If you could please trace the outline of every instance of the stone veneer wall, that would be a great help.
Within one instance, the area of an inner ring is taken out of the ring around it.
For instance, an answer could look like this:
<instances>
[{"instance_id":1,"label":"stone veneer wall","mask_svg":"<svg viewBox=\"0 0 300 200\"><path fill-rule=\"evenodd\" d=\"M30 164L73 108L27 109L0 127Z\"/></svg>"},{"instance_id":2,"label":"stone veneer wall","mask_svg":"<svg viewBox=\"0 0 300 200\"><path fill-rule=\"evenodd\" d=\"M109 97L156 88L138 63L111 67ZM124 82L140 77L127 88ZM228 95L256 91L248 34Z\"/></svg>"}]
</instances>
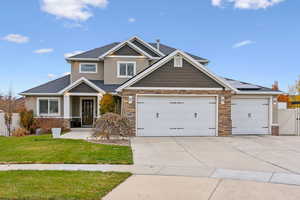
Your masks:
<instances>
[{"instance_id":1,"label":"stone veneer wall","mask_svg":"<svg viewBox=\"0 0 300 200\"><path fill-rule=\"evenodd\" d=\"M219 95L219 103L218 107L219 111L218 120L218 136L228 136L232 134L231 108L231 95L232 97L231 91L227 91L221 90L223 91L215 90L208 91L188 90L123 90L121 94L122 98L122 115L126 117L130 120L133 131L132 136L135 136L136 126L136 99L136 94L177 94L175 95L181 94L186 95L184 94L205 95ZM129 105L128 100L129 95L133 97L133 102ZM225 97L224 104L221 104L221 96Z\"/></svg>"}]
</instances>

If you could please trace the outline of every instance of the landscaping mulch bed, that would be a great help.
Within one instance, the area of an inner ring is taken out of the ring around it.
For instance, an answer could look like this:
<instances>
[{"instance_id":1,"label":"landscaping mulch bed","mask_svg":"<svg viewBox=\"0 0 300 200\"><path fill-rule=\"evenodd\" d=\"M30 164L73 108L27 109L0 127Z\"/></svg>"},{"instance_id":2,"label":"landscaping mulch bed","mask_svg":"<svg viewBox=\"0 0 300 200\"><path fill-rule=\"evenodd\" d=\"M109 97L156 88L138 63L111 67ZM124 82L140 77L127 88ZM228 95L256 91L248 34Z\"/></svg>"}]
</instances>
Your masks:
<instances>
[{"instance_id":1,"label":"landscaping mulch bed","mask_svg":"<svg viewBox=\"0 0 300 200\"><path fill-rule=\"evenodd\" d=\"M130 146L130 140L128 139L112 139L108 140L104 139L95 140L97 139L92 139L90 140L86 140L89 142L97 144L102 144L113 145L126 146Z\"/></svg>"}]
</instances>

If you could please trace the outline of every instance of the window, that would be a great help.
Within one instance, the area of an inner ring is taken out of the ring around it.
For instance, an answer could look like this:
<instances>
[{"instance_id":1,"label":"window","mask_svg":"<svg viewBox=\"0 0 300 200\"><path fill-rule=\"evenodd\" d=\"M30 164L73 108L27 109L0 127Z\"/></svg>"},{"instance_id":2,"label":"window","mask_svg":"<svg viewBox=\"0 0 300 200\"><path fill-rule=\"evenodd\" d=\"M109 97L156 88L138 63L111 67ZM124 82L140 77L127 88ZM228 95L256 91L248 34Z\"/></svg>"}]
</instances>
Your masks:
<instances>
[{"instance_id":1,"label":"window","mask_svg":"<svg viewBox=\"0 0 300 200\"><path fill-rule=\"evenodd\" d=\"M181 55L176 55L174 58L174 67L182 67L183 65L183 60Z\"/></svg>"},{"instance_id":2,"label":"window","mask_svg":"<svg viewBox=\"0 0 300 200\"><path fill-rule=\"evenodd\" d=\"M60 99L58 98L38 98L37 109L38 112L38 116L55 116L60 115Z\"/></svg>"},{"instance_id":3,"label":"window","mask_svg":"<svg viewBox=\"0 0 300 200\"><path fill-rule=\"evenodd\" d=\"M136 62L118 62L118 77L123 78L129 78L135 75L136 71Z\"/></svg>"},{"instance_id":4,"label":"window","mask_svg":"<svg viewBox=\"0 0 300 200\"><path fill-rule=\"evenodd\" d=\"M79 72L82 73L97 73L97 64L95 63L80 63L80 65Z\"/></svg>"}]
</instances>

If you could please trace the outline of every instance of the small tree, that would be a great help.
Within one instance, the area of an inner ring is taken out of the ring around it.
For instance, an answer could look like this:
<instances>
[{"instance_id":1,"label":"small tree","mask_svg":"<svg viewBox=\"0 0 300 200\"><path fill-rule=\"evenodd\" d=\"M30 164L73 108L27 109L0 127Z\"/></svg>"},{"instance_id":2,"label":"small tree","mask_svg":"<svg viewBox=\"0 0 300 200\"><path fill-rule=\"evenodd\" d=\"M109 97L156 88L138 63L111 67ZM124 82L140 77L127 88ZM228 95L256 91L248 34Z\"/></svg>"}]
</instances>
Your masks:
<instances>
[{"instance_id":1,"label":"small tree","mask_svg":"<svg viewBox=\"0 0 300 200\"><path fill-rule=\"evenodd\" d=\"M33 111L32 110L28 111L26 110L24 110L20 112L20 120L21 124L27 131L31 131L33 123L34 123Z\"/></svg>"},{"instance_id":2,"label":"small tree","mask_svg":"<svg viewBox=\"0 0 300 200\"><path fill-rule=\"evenodd\" d=\"M109 112L114 112L112 113L116 112L116 102L114 97L110 94L104 94L100 102L100 111L101 115Z\"/></svg>"},{"instance_id":3,"label":"small tree","mask_svg":"<svg viewBox=\"0 0 300 200\"><path fill-rule=\"evenodd\" d=\"M12 118L13 112L15 101L15 100L12 96L12 90L11 87L6 98L4 107L5 117L5 124L7 128L9 136L11 135Z\"/></svg>"}]
</instances>

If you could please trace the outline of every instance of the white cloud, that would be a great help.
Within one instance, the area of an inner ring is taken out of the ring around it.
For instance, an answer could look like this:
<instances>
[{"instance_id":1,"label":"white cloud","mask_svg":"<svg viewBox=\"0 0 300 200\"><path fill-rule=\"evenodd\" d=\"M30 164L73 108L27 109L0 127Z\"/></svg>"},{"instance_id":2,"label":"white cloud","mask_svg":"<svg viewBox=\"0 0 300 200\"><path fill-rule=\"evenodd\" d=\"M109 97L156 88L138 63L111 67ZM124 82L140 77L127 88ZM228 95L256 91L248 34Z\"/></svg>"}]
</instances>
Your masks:
<instances>
[{"instance_id":1,"label":"white cloud","mask_svg":"<svg viewBox=\"0 0 300 200\"><path fill-rule=\"evenodd\" d=\"M136 19L131 17L131 18L128 19L128 22L132 23L136 22Z\"/></svg>"},{"instance_id":2,"label":"white cloud","mask_svg":"<svg viewBox=\"0 0 300 200\"><path fill-rule=\"evenodd\" d=\"M212 5L215 6L221 6L222 0L212 0Z\"/></svg>"},{"instance_id":3,"label":"white cloud","mask_svg":"<svg viewBox=\"0 0 300 200\"><path fill-rule=\"evenodd\" d=\"M65 72L61 75L65 76L71 74L70 72Z\"/></svg>"},{"instance_id":4,"label":"white cloud","mask_svg":"<svg viewBox=\"0 0 300 200\"><path fill-rule=\"evenodd\" d=\"M5 40L10 42L19 43L25 43L29 42L29 38L25 36L18 34L9 34L2 38L2 40Z\"/></svg>"},{"instance_id":5,"label":"white cloud","mask_svg":"<svg viewBox=\"0 0 300 200\"><path fill-rule=\"evenodd\" d=\"M34 53L38 54L42 54L49 53L53 52L53 49L51 48L46 48L42 49L39 49L34 51Z\"/></svg>"},{"instance_id":6,"label":"white cloud","mask_svg":"<svg viewBox=\"0 0 300 200\"><path fill-rule=\"evenodd\" d=\"M47 75L49 79L53 79L57 76L54 74L49 74Z\"/></svg>"},{"instance_id":7,"label":"white cloud","mask_svg":"<svg viewBox=\"0 0 300 200\"><path fill-rule=\"evenodd\" d=\"M244 40L246 41L242 41L237 43L233 45L233 48L239 48L243 46L249 45L255 43L254 41L248 40Z\"/></svg>"},{"instance_id":8,"label":"white cloud","mask_svg":"<svg viewBox=\"0 0 300 200\"><path fill-rule=\"evenodd\" d=\"M66 28L81 28L84 26L82 24L78 23L65 23L64 26Z\"/></svg>"},{"instance_id":9,"label":"white cloud","mask_svg":"<svg viewBox=\"0 0 300 200\"><path fill-rule=\"evenodd\" d=\"M65 59L66 58L79 54L84 52L85 51L77 50L72 52L66 53L64 55Z\"/></svg>"},{"instance_id":10,"label":"white cloud","mask_svg":"<svg viewBox=\"0 0 300 200\"><path fill-rule=\"evenodd\" d=\"M277 4L286 1L284 0L211 0L213 6L221 7L224 3L233 4L235 8L244 9L265 9L269 7L273 6Z\"/></svg>"},{"instance_id":11,"label":"white cloud","mask_svg":"<svg viewBox=\"0 0 300 200\"><path fill-rule=\"evenodd\" d=\"M88 19L93 16L93 14L90 9L91 7L95 7L104 8L108 5L108 0L42 0L42 2L41 9L46 12L56 16L56 17L60 18L64 18L74 20L84 21Z\"/></svg>"}]
</instances>

